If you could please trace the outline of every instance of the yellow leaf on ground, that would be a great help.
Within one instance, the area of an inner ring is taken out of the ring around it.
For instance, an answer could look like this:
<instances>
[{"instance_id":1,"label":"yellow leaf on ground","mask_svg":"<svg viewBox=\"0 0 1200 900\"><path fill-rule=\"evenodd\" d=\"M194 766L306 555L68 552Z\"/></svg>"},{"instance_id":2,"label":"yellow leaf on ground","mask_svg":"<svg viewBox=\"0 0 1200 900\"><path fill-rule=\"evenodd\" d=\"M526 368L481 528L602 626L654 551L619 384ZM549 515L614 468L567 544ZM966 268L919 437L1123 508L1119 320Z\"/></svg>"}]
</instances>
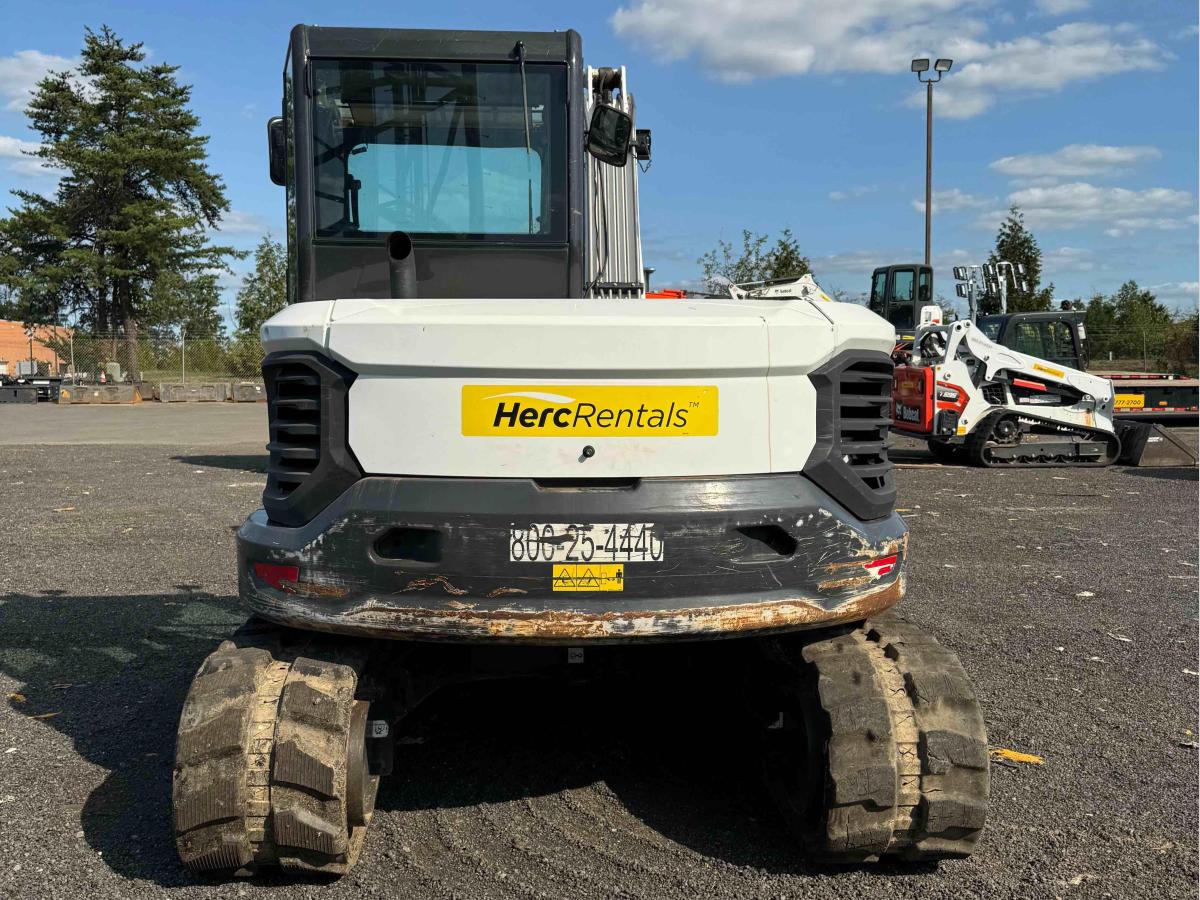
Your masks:
<instances>
[{"instance_id":1,"label":"yellow leaf on ground","mask_svg":"<svg viewBox=\"0 0 1200 900\"><path fill-rule=\"evenodd\" d=\"M7 694L7 699L14 702L18 703L22 703L26 702L26 697L19 693L13 693Z\"/></svg>"},{"instance_id":2,"label":"yellow leaf on ground","mask_svg":"<svg viewBox=\"0 0 1200 900\"><path fill-rule=\"evenodd\" d=\"M38 719L48 719L60 715L60 712L49 712L31 716L31 718Z\"/></svg>"},{"instance_id":3,"label":"yellow leaf on ground","mask_svg":"<svg viewBox=\"0 0 1200 900\"><path fill-rule=\"evenodd\" d=\"M1045 763L1043 757L1037 755L1025 753L1004 748L991 748L990 754L993 758L1028 764L1041 765Z\"/></svg>"}]
</instances>

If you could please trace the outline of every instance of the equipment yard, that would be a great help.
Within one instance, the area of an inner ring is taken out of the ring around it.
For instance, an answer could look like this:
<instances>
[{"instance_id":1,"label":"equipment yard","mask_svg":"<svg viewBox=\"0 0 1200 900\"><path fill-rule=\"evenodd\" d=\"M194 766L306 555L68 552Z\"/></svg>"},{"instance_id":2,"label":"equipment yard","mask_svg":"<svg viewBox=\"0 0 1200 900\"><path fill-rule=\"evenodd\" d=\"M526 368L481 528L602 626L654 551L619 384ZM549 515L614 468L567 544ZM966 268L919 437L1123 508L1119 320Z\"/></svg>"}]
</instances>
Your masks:
<instances>
[{"instance_id":1,"label":"equipment yard","mask_svg":"<svg viewBox=\"0 0 1200 900\"><path fill-rule=\"evenodd\" d=\"M0 896L591 897L1178 897L1195 896L1197 812L1197 469L983 470L937 463L921 442L893 437L900 510L910 530L907 596L896 609L959 654L979 698L992 747L1041 758L994 759L988 825L972 858L929 865L812 868L803 863L756 777L756 756L731 704L703 689L647 689L646 685L554 689L538 682L473 685L436 696L409 725L396 750L395 772L380 788L373 825L355 870L339 881L308 881L275 873L250 879L199 880L180 865L171 831L171 777L179 712L198 665L246 616L237 598L234 531L259 504L264 485L266 416L256 405L187 407L63 408L46 405L0 407L0 494L6 537L0 564L0 834Z\"/></svg>"}]
</instances>

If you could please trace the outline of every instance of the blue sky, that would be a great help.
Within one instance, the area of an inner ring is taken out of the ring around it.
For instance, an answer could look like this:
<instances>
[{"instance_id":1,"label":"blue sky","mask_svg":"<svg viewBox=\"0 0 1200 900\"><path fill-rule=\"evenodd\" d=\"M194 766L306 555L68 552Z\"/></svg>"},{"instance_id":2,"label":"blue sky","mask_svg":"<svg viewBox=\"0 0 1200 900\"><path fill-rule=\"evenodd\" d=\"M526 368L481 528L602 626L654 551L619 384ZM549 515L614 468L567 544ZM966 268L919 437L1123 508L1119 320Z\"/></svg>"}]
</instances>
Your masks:
<instances>
[{"instance_id":1,"label":"blue sky","mask_svg":"<svg viewBox=\"0 0 1200 900\"><path fill-rule=\"evenodd\" d=\"M581 31L589 64L628 66L642 126L654 132L654 162L642 181L644 251L658 286L682 285L697 277L696 258L720 238L736 240L743 227L771 233L791 227L824 286L859 294L876 264L919 259L923 248L924 96L908 68L913 56L950 56L956 63L935 93L934 260L940 293L951 294L949 266L983 261L1008 203L1021 204L1044 252L1045 275L1061 298L1111 292L1128 277L1153 288L1171 307L1194 308L1197 303L1197 7L1187 2L912 0L621 0L608 4L449 2L388 8L377 3L229 2L58 2L0 12L0 147L0 189L52 190L54 181L18 152L33 140L20 111L30 87L46 69L68 65L81 46L84 27L108 24L126 39L144 41L153 59L179 65L211 143L211 166L224 177L233 209L222 238L249 249L264 231L281 232L283 195L266 177L264 122L278 108L280 75L289 27L299 21L328 25Z\"/></svg>"}]
</instances>

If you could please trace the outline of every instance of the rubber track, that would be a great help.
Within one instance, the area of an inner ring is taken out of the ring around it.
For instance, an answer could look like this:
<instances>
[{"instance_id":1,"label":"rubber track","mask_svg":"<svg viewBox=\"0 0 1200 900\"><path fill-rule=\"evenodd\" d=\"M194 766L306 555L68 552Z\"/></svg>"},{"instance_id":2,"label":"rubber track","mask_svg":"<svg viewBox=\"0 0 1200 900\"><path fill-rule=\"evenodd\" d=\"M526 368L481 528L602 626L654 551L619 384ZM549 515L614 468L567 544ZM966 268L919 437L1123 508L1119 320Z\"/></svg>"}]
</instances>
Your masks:
<instances>
[{"instance_id":1,"label":"rubber track","mask_svg":"<svg viewBox=\"0 0 1200 900\"><path fill-rule=\"evenodd\" d=\"M348 657L342 645L302 638L287 645L274 628L252 621L206 659L194 679L181 715L173 783L176 843L183 862L191 871L228 871L247 875L267 865L344 875L355 862L367 828L347 829L346 778L350 717L361 660Z\"/></svg>"},{"instance_id":2,"label":"rubber track","mask_svg":"<svg viewBox=\"0 0 1200 900\"><path fill-rule=\"evenodd\" d=\"M276 712L290 663L276 658L277 646L252 629L243 629L219 646L202 664L192 683L181 714L173 779L174 826L178 851L186 867L193 871L229 870L246 872L275 859L267 831L270 808L270 771Z\"/></svg>"},{"instance_id":3,"label":"rubber track","mask_svg":"<svg viewBox=\"0 0 1200 900\"><path fill-rule=\"evenodd\" d=\"M351 711L357 683L356 667L330 659L301 656L294 661L282 694L276 735L272 803L275 841L282 867L344 875L358 858L366 831L365 826L349 830L346 801L347 769Z\"/></svg>"},{"instance_id":4,"label":"rubber track","mask_svg":"<svg viewBox=\"0 0 1200 900\"><path fill-rule=\"evenodd\" d=\"M1106 467L1116 462L1120 454L1120 439L1116 434L1081 426L1068 426L1024 412L1016 413L1006 410L999 410L988 414L972 431L964 445L968 459L972 465L989 468ZM1003 461L991 458L989 441L997 420L1009 416L1035 419L1057 429L1069 428L1073 435L1106 442L1111 451L1104 459L1097 461L1086 461L1075 459L1063 461L1041 458L1029 462Z\"/></svg>"},{"instance_id":5,"label":"rubber track","mask_svg":"<svg viewBox=\"0 0 1200 900\"><path fill-rule=\"evenodd\" d=\"M802 651L804 660L816 669L819 703L829 720L826 815L816 842L821 858L838 862L867 862L889 857L928 861L969 856L986 820L989 777L986 731L969 679L954 653L914 626L886 616L843 635L808 644Z\"/></svg>"}]
</instances>

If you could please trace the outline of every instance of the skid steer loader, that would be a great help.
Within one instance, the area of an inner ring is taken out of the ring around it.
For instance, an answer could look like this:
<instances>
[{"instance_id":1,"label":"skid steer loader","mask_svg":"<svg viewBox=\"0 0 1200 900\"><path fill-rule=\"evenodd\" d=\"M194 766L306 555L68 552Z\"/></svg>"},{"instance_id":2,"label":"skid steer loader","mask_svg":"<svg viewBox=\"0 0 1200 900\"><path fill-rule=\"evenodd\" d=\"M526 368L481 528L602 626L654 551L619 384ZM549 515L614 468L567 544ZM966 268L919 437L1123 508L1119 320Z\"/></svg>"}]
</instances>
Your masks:
<instances>
[{"instance_id":1,"label":"skid steer loader","mask_svg":"<svg viewBox=\"0 0 1200 900\"><path fill-rule=\"evenodd\" d=\"M925 307L921 316L928 321L916 330L911 361L896 368L893 392L893 424L897 429L926 436L933 454L948 458L961 449L973 465L988 466L1109 465L1119 458L1121 443L1113 423L1114 390L1109 380L1023 354L990 341L969 319L942 325L937 307Z\"/></svg>"},{"instance_id":2,"label":"skid steer loader","mask_svg":"<svg viewBox=\"0 0 1200 900\"><path fill-rule=\"evenodd\" d=\"M249 873L268 867L342 875L356 863L382 776L390 773L412 711L443 686L498 676L597 677L626 646L741 647L718 676L739 686L761 740L764 776L804 849L820 861L929 860L969 855L984 825L989 774L984 723L964 670L952 653L913 627L883 615L904 594L907 539L885 450L894 327L862 307L811 299L644 300L635 163L649 157L649 133L637 130L625 69L584 67L579 34L348 29L296 26L286 60L282 117L269 122L271 177L286 188L290 305L263 326L270 456L262 505L237 532L239 593L254 617L200 665L181 712L173 784L174 834L183 863L194 872Z\"/></svg>"}]
</instances>

